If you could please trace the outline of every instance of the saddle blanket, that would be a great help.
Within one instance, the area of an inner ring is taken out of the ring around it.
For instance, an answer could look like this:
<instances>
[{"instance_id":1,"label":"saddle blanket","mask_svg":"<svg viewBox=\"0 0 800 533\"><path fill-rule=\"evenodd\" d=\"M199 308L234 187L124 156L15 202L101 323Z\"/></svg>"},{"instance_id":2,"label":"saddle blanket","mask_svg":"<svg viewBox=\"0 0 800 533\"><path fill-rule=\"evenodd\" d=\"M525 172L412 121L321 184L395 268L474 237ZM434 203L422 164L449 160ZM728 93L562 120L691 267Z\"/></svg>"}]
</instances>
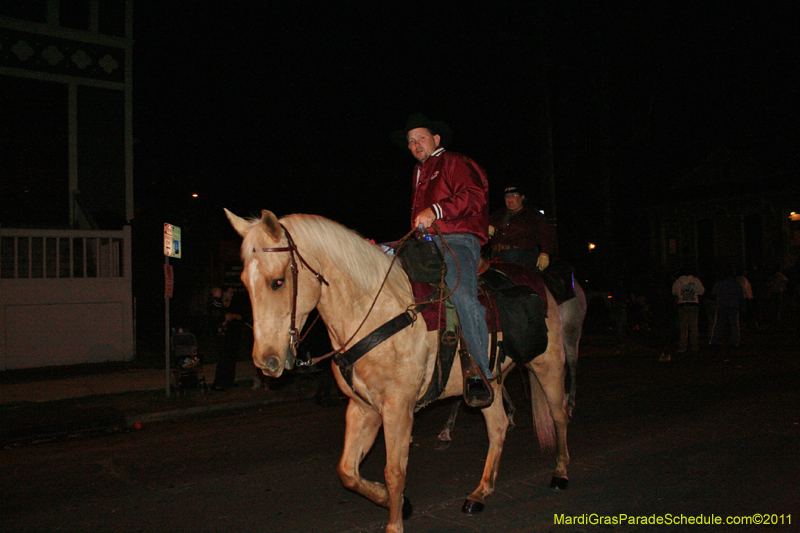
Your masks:
<instances>
[{"instance_id":1,"label":"saddle blanket","mask_svg":"<svg viewBox=\"0 0 800 533\"><path fill-rule=\"evenodd\" d=\"M543 311L546 316L548 303L544 281L540 274L520 265L508 263L492 263L490 269L479 277L479 285L486 286L490 291L479 291L479 301L487 310L486 321L490 331L502 331L499 314L495 313L493 326L491 314L487 311L491 307L496 308L495 298L490 289L497 289L494 282L488 282L489 278L506 277L507 286L525 286L531 288L540 298L544 306ZM445 327L445 310L442 302L428 306L422 313L428 331L438 330ZM435 291L435 287L429 284L412 282L412 289L416 301L421 302ZM487 302L487 293L493 301Z\"/></svg>"}]
</instances>

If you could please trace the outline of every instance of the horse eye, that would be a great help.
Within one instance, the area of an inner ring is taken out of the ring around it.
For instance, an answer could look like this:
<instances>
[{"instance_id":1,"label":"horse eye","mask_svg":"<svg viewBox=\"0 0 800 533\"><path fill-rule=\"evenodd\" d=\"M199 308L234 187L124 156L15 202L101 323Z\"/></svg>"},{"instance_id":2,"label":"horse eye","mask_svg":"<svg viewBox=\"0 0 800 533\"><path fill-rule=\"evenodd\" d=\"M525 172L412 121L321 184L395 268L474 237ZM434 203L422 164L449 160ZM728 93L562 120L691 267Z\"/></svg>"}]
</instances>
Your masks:
<instances>
[{"instance_id":1,"label":"horse eye","mask_svg":"<svg viewBox=\"0 0 800 533\"><path fill-rule=\"evenodd\" d=\"M275 291L281 288L284 284L284 279L276 279L271 282L271 288L274 292Z\"/></svg>"}]
</instances>

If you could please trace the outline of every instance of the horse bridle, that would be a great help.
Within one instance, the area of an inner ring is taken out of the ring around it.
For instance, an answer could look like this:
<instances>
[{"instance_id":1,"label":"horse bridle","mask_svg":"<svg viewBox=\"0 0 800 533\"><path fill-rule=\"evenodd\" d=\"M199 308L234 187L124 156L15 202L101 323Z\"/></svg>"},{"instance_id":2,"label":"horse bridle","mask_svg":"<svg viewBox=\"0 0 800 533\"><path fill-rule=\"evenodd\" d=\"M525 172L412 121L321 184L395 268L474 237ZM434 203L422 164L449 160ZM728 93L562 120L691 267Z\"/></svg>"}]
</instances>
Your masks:
<instances>
[{"instance_id":1,"label":"horse bridle","mask_svg":"<svg viewBox=\"0 0 800 533\"><path fill-rule=\"evenodd\" d=\"M291 261L290 265L292 274L292 300L290 332L290 345L295 349L302 339L297 339L298 330L296 327L296 316L298 289L298 263L296 258L315 276L320 283L329 286L329 284L322 275L312 268L302 256L299 251L290 234L283 224L280 225L286 236L288 246L284 247L266 248L261 249L262 252L289 252Z\"/></svg>"}]
</instances>

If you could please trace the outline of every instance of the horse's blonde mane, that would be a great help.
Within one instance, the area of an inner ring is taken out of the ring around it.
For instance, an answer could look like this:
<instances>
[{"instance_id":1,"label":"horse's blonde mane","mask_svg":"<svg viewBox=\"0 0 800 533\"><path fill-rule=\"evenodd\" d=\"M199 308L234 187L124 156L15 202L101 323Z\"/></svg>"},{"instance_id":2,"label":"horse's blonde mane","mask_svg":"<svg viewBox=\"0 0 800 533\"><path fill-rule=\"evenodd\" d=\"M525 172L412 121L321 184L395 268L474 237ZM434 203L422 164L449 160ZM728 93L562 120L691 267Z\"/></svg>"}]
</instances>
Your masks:
<instances>
[{"instance_id":1,"label":"horse's blonde mane","mask_svg":"<svg viewBox=\"0 0 800 533\"><path fill-rule=\"evenodd\" d=\"M279 220L290 233L303 257L324 257L337 268L346 273L354 285L367 294L376 294L391 264L391 257L356 232L336 222L318 215L292 214ZM259 219L250 219L252 225L246 231L242 246L242 259L246 262L250 260L254 252L266 246L267 234ZM396 261L383 289L396 297L410 296L407 278L403 275L401 265Z\"/></svg>"}]
</instances>

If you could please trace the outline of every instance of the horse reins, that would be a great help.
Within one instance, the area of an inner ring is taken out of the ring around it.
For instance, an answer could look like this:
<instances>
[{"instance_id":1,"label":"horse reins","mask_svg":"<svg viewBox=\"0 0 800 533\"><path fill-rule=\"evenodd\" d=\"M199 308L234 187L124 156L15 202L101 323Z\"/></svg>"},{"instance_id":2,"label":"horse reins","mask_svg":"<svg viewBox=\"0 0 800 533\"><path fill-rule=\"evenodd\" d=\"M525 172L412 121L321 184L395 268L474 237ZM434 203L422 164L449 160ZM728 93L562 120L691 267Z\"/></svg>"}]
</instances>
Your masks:
<instances>
[{"instance_id":1,"label":"horse reins","mask_svg":"<svg viewBox=\"0 0 800 533\"><path fill-rule=\"evenodd\" d=\"M298 289L298 265L295 255L299 260L314 275L321 284L330 285L323 276L310 266L300 253L290 234L284 225L280 224L286 236L288 247L261 248L261 252L289 252L291 261L290 266L292 274L292 304L290 330L290 345L296 349L320 317L318 315L302 337L298 338L298 331L296 327L296 316ZM361 323L348 340L338 349L319 357L310 360L304 363L297 361L298 366L311 366L327 358L343 352L345 347L351 342L368 318L386 282L397 257L396 253L392 259L388 270L369 309ZM416 319L417 314L421 311L420 306L425 307L430 304L444 301L455 291L455 287L445 296L444 291L440 291L440 298L426 301L423 306L419 303L411 304L405 312L413 316L412 321ZM433 227L441 239L443 246L447 248L455 260L455 256L435 223ZM399 248L417 229L411 229L395 246L395 250ZM460 266L456 259L456 267L458 271L458 278L460 284ZM441 285L445 282L442 276Z\"/></svg>"},{"instance_id":2,"label":"horse reins","mask_svg":"<svg viewBox=\"0 0 800 533\"><path fill-rule=\"evenodd\" d=\"M405 312L379 327L376 331L372 332L368 337L376 337L383 339L395 333L410 323L414 322L421 311L426 307L432 304L442 302L451 296L460 282L460 266L456 260L456 267L458 274L458 281L453 289L445 295L444 286L444 269L440 282L439 297L429 299L409 305ZM344 355L351 350L345 350L363 326L373 309L387 281L391 271L398 257L397 252L405 241L418 230L415 228L410 231L393 246L394 253L389 267L371 305L364 318L348 340L337 349L303 363L297 363L301 366L310 366L330 357ZM362 355L361 349L367 350L371 349L363 346L372 346L374 341L364 337L357 345L352 347L358 354L352 354L356 359ZM441 240L444 247L455 257L450 247L445 240L437 224L433 223L433 226ZM378 332L384 330L388 332L384 336ZM441 308L439 320L441 323Z\"/></svg>"},{"instance_id":3,"label":"horse reins","mask_svg":"<svg viewBox=\"0 0 800 533\"><path fill-rule=\"evenodd\" d=\"M298 264L295 256L299 259L302 264L315 276L320 283L329 286L329 284L322 275L312 268L302 256L299 251L290 234L284 225L280 224L286 236L288 246L284 247L266 248L261 249L262 252L289 252L291 261L290 266L292 274L292 304L290 330L290 345L295 348L302 341L305 336L297 338L298 331L296 327L296 316L298 289ZM312 321L312 325L306 330L306 336L314 323Z\"/></svg>"}]
</instances>

